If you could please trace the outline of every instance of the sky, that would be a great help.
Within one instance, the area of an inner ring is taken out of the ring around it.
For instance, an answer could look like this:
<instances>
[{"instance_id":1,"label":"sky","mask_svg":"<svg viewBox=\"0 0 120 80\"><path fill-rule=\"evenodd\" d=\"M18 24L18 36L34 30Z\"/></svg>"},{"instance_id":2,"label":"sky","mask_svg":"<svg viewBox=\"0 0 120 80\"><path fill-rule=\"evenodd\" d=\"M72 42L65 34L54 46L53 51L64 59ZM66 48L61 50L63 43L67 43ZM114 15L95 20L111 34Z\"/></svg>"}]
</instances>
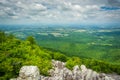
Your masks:
<instances>
[{"instance_id":1,"label":"sky","mask_svg":"<svg viewBox=\"0 0 120 80\"><path fill-rule=\"evenodd\" d=\"M120 0L0 0L0 24L41 24L39 23L46 24L75 24L111 24L109 23L116 24L120 24Z\"/></svg>"}]
</instances>

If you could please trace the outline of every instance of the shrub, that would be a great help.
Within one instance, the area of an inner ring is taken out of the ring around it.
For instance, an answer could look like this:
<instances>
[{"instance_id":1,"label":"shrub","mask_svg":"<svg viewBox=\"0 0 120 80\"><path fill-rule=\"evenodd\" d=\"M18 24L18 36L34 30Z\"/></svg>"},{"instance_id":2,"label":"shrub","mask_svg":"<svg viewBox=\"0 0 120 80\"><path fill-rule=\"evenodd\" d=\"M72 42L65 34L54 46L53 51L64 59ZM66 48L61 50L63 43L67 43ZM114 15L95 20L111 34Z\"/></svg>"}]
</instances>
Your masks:
<instances>
[{"instance_id":1,"label":"shrub","mask_svg":"<svg viewBox=\"0 0 120 80\"><path fill-rule=\"evenodd\" d=\"M66 62L66 66L67 68L72 70L75 65L81 65L81 59L77 57L71 57L73 58L68 58L70 59Z\"/></svg>"}]
</instances>

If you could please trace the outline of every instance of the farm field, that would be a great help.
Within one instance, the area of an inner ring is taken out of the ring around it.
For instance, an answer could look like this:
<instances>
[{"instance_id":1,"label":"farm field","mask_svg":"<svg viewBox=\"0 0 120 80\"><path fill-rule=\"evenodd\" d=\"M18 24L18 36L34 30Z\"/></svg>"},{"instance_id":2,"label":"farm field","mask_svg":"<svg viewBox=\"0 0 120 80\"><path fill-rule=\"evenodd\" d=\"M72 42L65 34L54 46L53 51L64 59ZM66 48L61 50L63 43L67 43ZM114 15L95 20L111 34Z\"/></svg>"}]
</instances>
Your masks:
<instances>
[{"instance_id":1,"label":"farm field","mask_svg":"<svg viewBox=\"0 0 120 80\"><path fill-rule=\"evenodd\" d=\"M113 28L109 28L89 27L91 28L84 26L86 27L78 27L80 26L74 27L64 27L66 26L61 27L53 26L54 27L49 26L39 27L40 26L34 27L20 27L14 26L14 28L10 26L8 27L0 27L2 31L3 30L7 33L11 33L17 37L22 39L24 40L27 36L31 36L32 35L36 40L37 44L38 44L42 47L52 50L59 51L63 53L68 56L77 56L77 57L94 59L103 60L114 63L120 63L120 58L119 60L120 54L120 29L112 27Z\"/></svg>"}]
</instances>

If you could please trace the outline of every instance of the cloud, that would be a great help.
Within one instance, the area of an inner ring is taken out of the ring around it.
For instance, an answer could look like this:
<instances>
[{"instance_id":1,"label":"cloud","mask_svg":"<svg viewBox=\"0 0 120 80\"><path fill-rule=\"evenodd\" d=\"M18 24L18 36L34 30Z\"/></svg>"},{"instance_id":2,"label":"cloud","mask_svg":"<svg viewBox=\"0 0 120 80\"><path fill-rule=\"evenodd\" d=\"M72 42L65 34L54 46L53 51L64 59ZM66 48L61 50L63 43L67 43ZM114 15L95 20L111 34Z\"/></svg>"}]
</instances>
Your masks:
<instances>
[{"instance_id":1,"label":"cloud","mask_svg":"<svg viewBox=\"0 0 120 80\"><path fill-rule=\"evenodd\" d=\"M120 0L108 0L108 4L111 6L116 7L120 7Z\"/></svg>"},{"instance_id":2,"label":"cloud","mask_svg":"<svg viewBox=\"0 0 120 80\"><path fill-rule=\"evenodd\" d=\"M12 21L13 23L17 21L19 23L25 22L25 20L29 21L30 22L50 22L69 22L67 23L76 22L85 22L83 21L89 22L87 21L99 22L100 20L104 22L109 21L113 22L114 21L120 21L120 16L119 18L120 9L119 11L120 5L119 6L120 0L85 0L0 0L0 22L3 22L3 19L6 24L7 24L8 20L10 22Z\"/></svg>"}]
</instances>

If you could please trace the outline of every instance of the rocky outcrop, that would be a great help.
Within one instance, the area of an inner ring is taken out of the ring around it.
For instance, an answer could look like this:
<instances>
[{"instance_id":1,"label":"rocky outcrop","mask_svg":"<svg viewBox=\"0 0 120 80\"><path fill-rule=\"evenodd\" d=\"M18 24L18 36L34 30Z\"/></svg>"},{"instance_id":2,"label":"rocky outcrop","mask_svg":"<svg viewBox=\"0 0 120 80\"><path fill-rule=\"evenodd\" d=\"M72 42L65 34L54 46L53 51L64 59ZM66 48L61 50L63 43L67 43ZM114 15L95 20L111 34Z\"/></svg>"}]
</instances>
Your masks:
<instances>
[{"instance_id":1,"label":"rocky outcrop","mask_svg":"<svg viewBox=\"0 0 120 80\"><path fill-rule=\"evenodd\" d=\"M15 79L10 79L13 80L40 80L40 77L39 70L37 66L24 66L20 69L19 76L19 77Z\"/></svg>"},{"instance_id":2,"label":"rocky outcrop","mask_svg":"<svg viewBox=\"0 0 120 80\"><path fill-rule=\"evenodd\" d=\"M49 69L49 74L52 76L48 76L46 77L39 74L39 68L38 70L37 66L24 66L20 69L19 76L17 79L13 79L16 80L116 80L111 78L106 75L107 74L101 73L100 74L90 69L87 69L85 65L81 65L80 68L78 65L74 66L73 70L69 70L69 69L65 67L65 63L58 61L52 60L53 67L50 71Z\"/></svg>"},{"instance_id":3,"label":"rocky outcrop","mask_svg":"<svg viewBox=\"0 0 120 80\"><path fill-rule=\"evenodd\" d=\"M55 60L52 61L53 65L53 70L52 68L49 72L51 76L52 77L42 77L41 80L115 80L110 77L106 76L107 75L102 73L100 74L99 74L96 72L90 69L87 69L85 65L81 65L80 68L78 65L74 66L73 70L72 71L65 67L65 63L58 61L53 61Z\"/></svg>"}]
</instances>

